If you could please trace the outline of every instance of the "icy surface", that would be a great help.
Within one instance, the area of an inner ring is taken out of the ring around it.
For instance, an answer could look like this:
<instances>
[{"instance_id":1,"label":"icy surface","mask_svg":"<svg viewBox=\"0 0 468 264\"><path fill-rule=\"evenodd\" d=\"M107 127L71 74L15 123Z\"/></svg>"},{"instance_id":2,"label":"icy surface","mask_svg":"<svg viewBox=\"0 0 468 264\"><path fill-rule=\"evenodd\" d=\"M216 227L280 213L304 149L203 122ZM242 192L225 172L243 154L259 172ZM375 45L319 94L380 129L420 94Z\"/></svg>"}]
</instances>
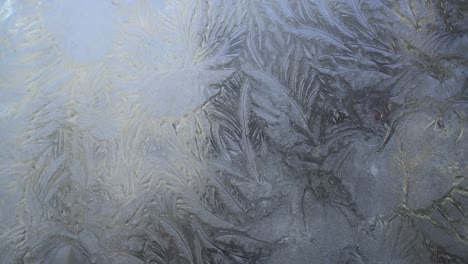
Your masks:
<instances>
[{"instance_id":1,"label":"icy surface","mask_svg":"<svg viewBox=\"0 0 468 264\"><path fill-rule=\"evenodd\" d=\"M0 263L110 263L172 263L176 264L235 263L369 263L468 263L468 17L468 4L463 0L174 0L82 0L0 0Z\"/></svg>"}]
</instances>

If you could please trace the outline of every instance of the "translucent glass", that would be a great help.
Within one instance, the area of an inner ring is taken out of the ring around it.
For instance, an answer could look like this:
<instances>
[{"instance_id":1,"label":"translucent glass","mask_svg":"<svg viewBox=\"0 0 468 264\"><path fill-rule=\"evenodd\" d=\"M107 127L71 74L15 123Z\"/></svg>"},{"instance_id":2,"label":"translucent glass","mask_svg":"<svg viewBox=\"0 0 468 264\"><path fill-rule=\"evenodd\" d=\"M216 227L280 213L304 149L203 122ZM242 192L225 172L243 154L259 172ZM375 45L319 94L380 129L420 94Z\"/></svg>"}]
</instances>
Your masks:
<instances>
[{"instance_id":1,"label":"translucent glass","mask_svg":"<svg viewBox=\"0 0 468 264\"><path fill-rule=\"evenodd\" d=\"M221 263L468 263L468 124L468 4L463 0L128 0L0 0L0 263L126 263L216 264Z\"/></svg>"}]
</instances>

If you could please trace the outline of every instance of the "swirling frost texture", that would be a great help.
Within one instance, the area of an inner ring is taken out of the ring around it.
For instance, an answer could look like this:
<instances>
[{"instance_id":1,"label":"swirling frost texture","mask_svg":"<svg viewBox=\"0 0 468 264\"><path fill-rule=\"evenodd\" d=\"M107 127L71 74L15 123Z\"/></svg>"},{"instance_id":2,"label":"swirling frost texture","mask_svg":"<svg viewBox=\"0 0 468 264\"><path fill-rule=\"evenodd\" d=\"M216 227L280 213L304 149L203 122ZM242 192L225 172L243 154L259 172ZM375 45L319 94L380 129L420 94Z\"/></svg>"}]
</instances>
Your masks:
<instances>
[{"instance_id":1,"label":"swirling frost texture","mask_svg":"<svg viewBox=\"0 0 468 264\"><path fill-rule=\"evenodd\" d=\"M1 0L0 11L0 263L410 263L468 263L468 88L468 6L464 0L312 0L134 0L66 1Z\"/></svg>"}]
</instances>

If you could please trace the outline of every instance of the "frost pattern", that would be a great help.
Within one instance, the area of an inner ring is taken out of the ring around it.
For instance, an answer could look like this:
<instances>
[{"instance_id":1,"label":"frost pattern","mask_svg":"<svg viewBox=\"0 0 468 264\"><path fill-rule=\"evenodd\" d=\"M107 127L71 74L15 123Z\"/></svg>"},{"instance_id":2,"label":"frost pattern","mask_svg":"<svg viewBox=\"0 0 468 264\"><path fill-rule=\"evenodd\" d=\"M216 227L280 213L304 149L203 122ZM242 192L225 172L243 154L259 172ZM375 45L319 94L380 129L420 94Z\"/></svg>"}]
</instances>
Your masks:
<instances>
[{"instance_id":1,"label":"frost pattern","mask_svg":"<svg viewBox=\"0 0 468 264\"><path fill-rule=\"evenodd\" d=\"M0 6L0 263L406 263L468 263L468 108L468 6L464 0L369 0L176 0L32 1L2 0Z\"/></svg>"}]
</instances>

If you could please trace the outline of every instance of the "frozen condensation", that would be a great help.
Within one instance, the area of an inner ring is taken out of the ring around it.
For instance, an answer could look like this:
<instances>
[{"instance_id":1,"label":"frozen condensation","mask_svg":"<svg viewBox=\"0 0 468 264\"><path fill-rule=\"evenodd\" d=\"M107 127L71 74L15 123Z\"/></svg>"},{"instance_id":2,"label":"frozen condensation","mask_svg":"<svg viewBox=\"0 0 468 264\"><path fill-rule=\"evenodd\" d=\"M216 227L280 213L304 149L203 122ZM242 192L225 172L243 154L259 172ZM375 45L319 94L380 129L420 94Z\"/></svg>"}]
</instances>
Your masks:
<instances>
[{"instance_id":1,"label":"frozen condensation","mask_svg":"<svg viewBox=\"0 0 468 264\"><path fill-rule=\"evenodd\" d=\"M0 263L105 264L175 263L180 264L263 263L267 264L388 263L468 263L468 3L464 0L44 0L0 0Z\"/></svg>"}]
</instances>

